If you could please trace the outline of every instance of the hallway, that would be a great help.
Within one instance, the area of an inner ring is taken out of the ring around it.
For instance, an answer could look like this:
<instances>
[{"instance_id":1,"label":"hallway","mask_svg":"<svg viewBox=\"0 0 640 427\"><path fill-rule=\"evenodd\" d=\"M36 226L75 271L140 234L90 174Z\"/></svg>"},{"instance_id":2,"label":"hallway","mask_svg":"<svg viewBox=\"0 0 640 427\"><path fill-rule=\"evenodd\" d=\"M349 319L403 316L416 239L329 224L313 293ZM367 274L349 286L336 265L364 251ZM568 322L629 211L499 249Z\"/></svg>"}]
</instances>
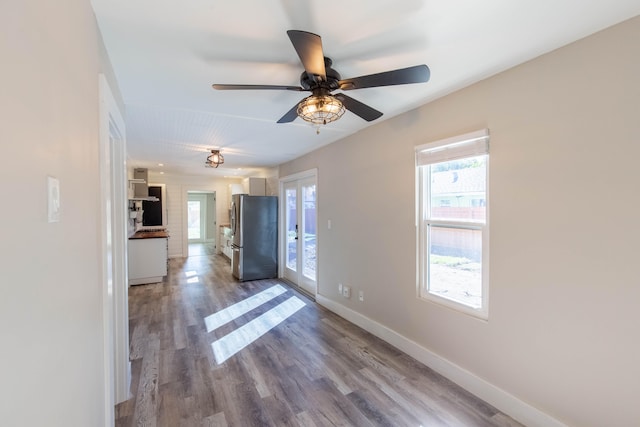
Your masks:
<instances>
[{"instance_id":1,"label":"hallway","mask_svg":"<svg viewBox=\"0 0 640 427\"><path fill-rule=\"evenodd\" d=\"M382 426L519 426L516 422L398 350L323 308L278 280L267 280L239 283L231 277L227 259L220 255L171 259L168 278L164 283L130 287L130 319L133 398L116 407L116 426L329 426L333 425Z\"/></svg>"}]
</instances>

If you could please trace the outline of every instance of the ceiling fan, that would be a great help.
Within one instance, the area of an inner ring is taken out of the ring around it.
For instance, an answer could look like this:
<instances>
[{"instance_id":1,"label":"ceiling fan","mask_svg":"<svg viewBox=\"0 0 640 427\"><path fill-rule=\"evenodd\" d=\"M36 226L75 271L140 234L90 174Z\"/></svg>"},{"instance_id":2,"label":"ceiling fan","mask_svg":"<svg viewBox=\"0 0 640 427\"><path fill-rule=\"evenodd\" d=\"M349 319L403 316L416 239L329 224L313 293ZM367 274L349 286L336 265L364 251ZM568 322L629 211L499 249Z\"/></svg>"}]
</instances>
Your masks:
<instances>
[{"instance_id":1,"label":"ceiling fan","mask_svg":"<svg viewBox=\"0 0 640 427\"><path fill-rule=\"evenodd\" d=\"M309 32L290 29L287 33L300 59L305 71L301 74L299 86L263 85L219 84L212 84L213 88L219 90L274 90L309 91L313 94L305 98L279 119L277 123L286 123L294 121L298 116L307 121L319 126L337 120L348 110L367 121L372 121L382 116L383 113L343 93L331 94L336 90L346 91L356 89L427 82L430 77L430 70L425 64L347 79L342 79L339 73L332 68L332 60L324 55L320 36Z\"/></svg>"}]
</instances>

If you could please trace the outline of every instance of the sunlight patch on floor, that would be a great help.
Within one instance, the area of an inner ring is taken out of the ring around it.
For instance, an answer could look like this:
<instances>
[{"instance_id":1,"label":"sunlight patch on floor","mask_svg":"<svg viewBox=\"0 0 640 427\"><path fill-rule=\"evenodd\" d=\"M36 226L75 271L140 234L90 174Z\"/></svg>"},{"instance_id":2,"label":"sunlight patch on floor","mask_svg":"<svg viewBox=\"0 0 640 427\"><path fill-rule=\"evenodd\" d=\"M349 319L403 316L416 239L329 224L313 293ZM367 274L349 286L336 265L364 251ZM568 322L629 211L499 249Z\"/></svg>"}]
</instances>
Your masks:
<instances>
[{"instance_id":1,"label":"sunlight patch on floor","mask_svg":"<svg viewBox=\"0 0 640 427\"><path fill-rule=\"evenodd\" d=\"M299 310L305 306L305 302L294 296L239 328L219 339L211 344L216 362L220 364L256 340Z\"/></svg>"},{"instance_id":2,"label":"sunlight patch on floor","mask_svg":"<svg viewBox=\"0 0 640 427\"><path fill-rule=\"evenodd\" d=\"M204 319L206 326L207 332L211 332L221 326L245 314L261 305L286 292L286 289L280 285L275 285L244 300L232 305L209 316Z\"/></svg>"}]
</instances>

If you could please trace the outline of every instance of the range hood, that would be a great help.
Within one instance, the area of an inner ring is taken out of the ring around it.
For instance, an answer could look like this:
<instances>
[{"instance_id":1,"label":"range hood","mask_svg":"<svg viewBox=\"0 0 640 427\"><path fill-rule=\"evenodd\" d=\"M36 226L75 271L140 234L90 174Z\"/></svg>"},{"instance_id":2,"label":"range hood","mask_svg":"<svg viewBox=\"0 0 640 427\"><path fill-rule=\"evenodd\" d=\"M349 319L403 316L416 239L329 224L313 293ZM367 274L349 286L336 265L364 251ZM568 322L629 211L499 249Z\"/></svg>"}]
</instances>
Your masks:
<instances>
[{"instance_id":1,"label":"range hood","mask_svg":"<svg viewBox=\"0 0 640 427\"><path fill-rule=\"evenodd\" d=\"M134 179L129 179L129 185L133 187L133 197L129 197L129 200L138 201L149 201L156 202L160 200L157 197L149 196L148 191L148 169L144 168L134 168Z\"/></svg>"}]
</instances>

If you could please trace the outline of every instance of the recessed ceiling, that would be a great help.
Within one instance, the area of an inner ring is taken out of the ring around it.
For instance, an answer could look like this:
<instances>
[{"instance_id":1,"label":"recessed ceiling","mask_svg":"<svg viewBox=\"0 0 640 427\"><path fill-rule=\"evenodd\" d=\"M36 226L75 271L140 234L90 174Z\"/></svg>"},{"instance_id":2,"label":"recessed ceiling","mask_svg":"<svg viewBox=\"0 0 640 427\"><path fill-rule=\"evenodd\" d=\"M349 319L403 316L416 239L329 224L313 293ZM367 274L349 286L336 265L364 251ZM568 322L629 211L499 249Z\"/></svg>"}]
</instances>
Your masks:
<instances>
[{"instance_id":1,"label":"recessed ceiling","mask_svg":"<svg viewBox=\"0 0 640 427\"><path fill-rule=\"evenodd\" d=\"M449 1L403 0L351 0L337 3L295 0L235 0L231 1L195 0L91 0L126 108L128 164L159 171L158 163L164 163L162 170L176 174L247 175L255 168L272 167L340 139L373 124L409 110L516 65L639 14L640 4L637 0L584 1L580 0L457 0ZM322 127L319 134L301 118L283 125L275 122L309 93L288 91L214 91L212 83L233 84L299 85L302 65L286 33L290 28L320 34L325 54L333 59L333 66L344 79L426 63L432 71L429 83L353 90L348 95L385 113L380 119L370 123L348 112L339 120ZM203 165L211 149L221 149L226 163L215 170Z\"/></svg>"}]
</instances>

